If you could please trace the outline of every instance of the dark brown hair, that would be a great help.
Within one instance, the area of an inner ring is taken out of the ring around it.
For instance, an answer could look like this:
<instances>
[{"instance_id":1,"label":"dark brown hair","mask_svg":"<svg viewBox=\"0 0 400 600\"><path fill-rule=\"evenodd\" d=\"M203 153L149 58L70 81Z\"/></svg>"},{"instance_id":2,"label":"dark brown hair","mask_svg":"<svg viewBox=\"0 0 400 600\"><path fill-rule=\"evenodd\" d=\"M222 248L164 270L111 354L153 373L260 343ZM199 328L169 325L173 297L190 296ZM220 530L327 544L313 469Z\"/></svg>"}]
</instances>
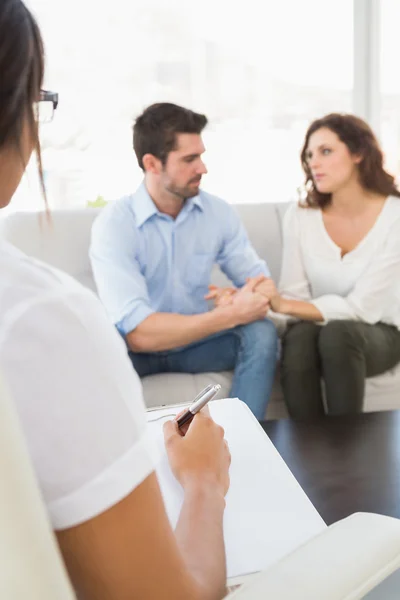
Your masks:
<instances>
[{"instance_id":1,"label":"dark brown hair","mask_svg":"<svg viewBox=\"0 0 400 600\"><path fill-rule=\"evenodd\" d=\"M21 138L24 124L27 120L36 151L42 187L44 191L38 128L34 105L39 99L44 73L44 52L42 40L39 28L33 16L21 0L0 0L0 151L8 146L13 146L20 150Z\"/></svg>"},{"instance_id":2,"label":"dark brown hair","mask_svg":"<svg viewBox=\"0 0 400 600\"><path fill-rule=\"evenodd\" d=\"M165 165L169 153L176 148L176 135L179 133L189 133L200 134L207 124L207 119L205 115L193 112L193 111L171 103L158 103L150 106L136 119L133 129L133 147L140 167L144 170L143 163L143 156L146 154L151 154L158 158Z\"/></svg>"},{"instance_id":3,"label":"dark brown hair","mask_svg":"<svg viewBox=\"0 0 400 600\"><path fill-rule=\"evenodd\" d=\"M351 154L361 156L361 161L358 165L360 183L366 190L386 196L391 195L400 197L400 192L396 187L394 177L385 171L383 167L383 155L378 142L373 132L367 123L361 119L351 114L344 114L332 113L312 122L306 133L304 144L301 153L301 163L306 177L305 181L306 193L303 205L310 207L323 207L331 203L331 194L318 192L315 186L307 159L307 150L311 135L321 128L327 128L336 134L342 142L346 144Z\"/></svg>"}]
</instances>

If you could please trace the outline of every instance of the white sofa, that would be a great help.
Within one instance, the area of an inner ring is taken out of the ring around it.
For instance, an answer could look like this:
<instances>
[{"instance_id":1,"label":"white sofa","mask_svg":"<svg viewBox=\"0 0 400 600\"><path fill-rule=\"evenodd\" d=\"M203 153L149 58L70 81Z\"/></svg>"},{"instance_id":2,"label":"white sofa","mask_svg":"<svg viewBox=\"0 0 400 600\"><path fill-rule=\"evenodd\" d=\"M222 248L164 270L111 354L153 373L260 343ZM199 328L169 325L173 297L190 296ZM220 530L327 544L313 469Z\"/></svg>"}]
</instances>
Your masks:
<instances>
[{"instance_id":1,"label":"white sofa","mask_svg":"<svg viewBox=\"0 0 400 600\"><path fill-rule=\"evenodd\" d=\"M52 213L52 224L48 225L43 214L22 212L8 215L0 220L0 235L28 254L43 260L67 272L76 278L84 285L95 291L95 286L88 256L91 225L99 209L56 211ZM259 255L267 261L275 282L279 279L282 250L282 217L288 205L284 204L262 203L264 204L245 204L236 206L253 244ZM188 374L161 374L144 377L143 384L146 404L150 407L162 404L190 401L200 389L211 382L222 384L222 395L228 395L231 381L231 372ZM400 408L400 366L384 374L367 380L364 411L386 410ZM267 418L276 419L287 415L277 372L276 380L267 413ZM216 266L211 282L219 284L227 281Z\"/></svg>"}]
</instances>

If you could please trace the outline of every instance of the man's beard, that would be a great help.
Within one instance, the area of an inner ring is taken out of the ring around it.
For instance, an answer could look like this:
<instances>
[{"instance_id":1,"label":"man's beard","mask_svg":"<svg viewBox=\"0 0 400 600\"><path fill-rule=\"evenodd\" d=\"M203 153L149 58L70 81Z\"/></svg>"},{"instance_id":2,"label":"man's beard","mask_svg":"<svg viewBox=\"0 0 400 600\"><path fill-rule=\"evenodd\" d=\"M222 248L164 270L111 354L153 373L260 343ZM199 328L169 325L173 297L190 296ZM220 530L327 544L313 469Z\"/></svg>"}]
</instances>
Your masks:
<instances>
[{"instance_id":1,"label":"man's beard","mask_svg":"<svg viewBox=\"0 0 400 600\"><path fill-rule=\"evenodd\" d=\"M166 190L170 193L184 200L193 197L197 195L200 187L190 187L189 184L192 183L196 183L201 181L201 178L195 178L190 180L188 185L183 187L178 187L171 184L166 186Z\"/></svg>"}]
</instances>

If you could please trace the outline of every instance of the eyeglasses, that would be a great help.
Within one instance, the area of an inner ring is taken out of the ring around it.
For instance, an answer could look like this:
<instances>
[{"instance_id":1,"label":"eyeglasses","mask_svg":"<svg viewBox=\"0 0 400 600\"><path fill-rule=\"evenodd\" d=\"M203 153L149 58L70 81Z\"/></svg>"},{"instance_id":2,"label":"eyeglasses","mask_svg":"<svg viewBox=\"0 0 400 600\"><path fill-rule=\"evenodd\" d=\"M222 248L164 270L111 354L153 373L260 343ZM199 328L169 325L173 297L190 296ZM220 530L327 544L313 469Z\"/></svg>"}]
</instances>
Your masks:
<instances>
[{"instance_id":1,"label":"eyeglasses","mask_svg":"<svg viewBox=\"0 0 400 600\"><path fill-rule=\"evenodd\" d=\"M47 123L51 122L54 116L54 112L58 105L58 94L56 93L44 90L40 90L40 96L39 101L35 103L34 108L35 116L38 123Z\"/></svg>"}]
</instances>

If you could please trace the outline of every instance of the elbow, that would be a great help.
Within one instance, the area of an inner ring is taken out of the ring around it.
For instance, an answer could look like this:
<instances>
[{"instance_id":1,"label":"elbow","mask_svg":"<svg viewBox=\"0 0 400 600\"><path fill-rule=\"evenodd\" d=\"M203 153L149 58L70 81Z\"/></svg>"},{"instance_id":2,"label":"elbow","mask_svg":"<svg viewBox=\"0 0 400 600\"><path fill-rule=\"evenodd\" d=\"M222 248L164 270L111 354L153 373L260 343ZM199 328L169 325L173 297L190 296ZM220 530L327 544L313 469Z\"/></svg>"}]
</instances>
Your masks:
<instances>
[{"instance_id":1,"label":"elbow","mask_svg":"<svg viewBox=\"0 0 400 600\"><path fill-rule=\"evenodd\" d=\"M364 314L357 314L356 319L357 321L365 323L369 325L375 325L380 322L381 318L376 315L366 313Z\"/></svg>"},{"instance_id":2,"label":"elbow","mask_svg":"<svg viewBox=\"0 0 400 600\"><path fill-rule=\"evenodd\" d=\"M141 331L141 327L139 325L137 328L126 335L126 341L129 348L132 352L137 353L147 353L161 351L165 349L165 348L159 341L155 335L149 335Z\"/></svg>"},{"instance_id":3,"label":"elbow","mask_svg":"<svg viewBox=\"0 0 400 600\"><path fill-rule=\"evenodd\" d=\"M126 335L126 339L128 347L133 352L138 353L142 353L154 351L149 342L148 338L136 329Z\"/></svg>"},{"instance_id":4,"label":"elbow","mask_svg":"<svg viewBox=\"0 0 400 600\"><path fill-rule=\"evenodd\" d=\"M227 594L226 581L226 576L219 586L215 582L211 585L204 585L202 581L203 577L202 576L198 577L196 573L192 573L187 587L182 598L189 598L192 600L217 600L225 598Z\"/></svg>"},{"instance_id":5,"label":"elbow","mask_svg":"<svg viewBox=\"0 0 400 600\"><path fill-rule=\"evenodd\" d=\"M349 305L351 311L351 315L348 318L371 325L374 325L381 321L382 317L382 311L379 307L371 306L367 306L363 303L357 302L350 300Z\"/></svg>"}]
</instances>

